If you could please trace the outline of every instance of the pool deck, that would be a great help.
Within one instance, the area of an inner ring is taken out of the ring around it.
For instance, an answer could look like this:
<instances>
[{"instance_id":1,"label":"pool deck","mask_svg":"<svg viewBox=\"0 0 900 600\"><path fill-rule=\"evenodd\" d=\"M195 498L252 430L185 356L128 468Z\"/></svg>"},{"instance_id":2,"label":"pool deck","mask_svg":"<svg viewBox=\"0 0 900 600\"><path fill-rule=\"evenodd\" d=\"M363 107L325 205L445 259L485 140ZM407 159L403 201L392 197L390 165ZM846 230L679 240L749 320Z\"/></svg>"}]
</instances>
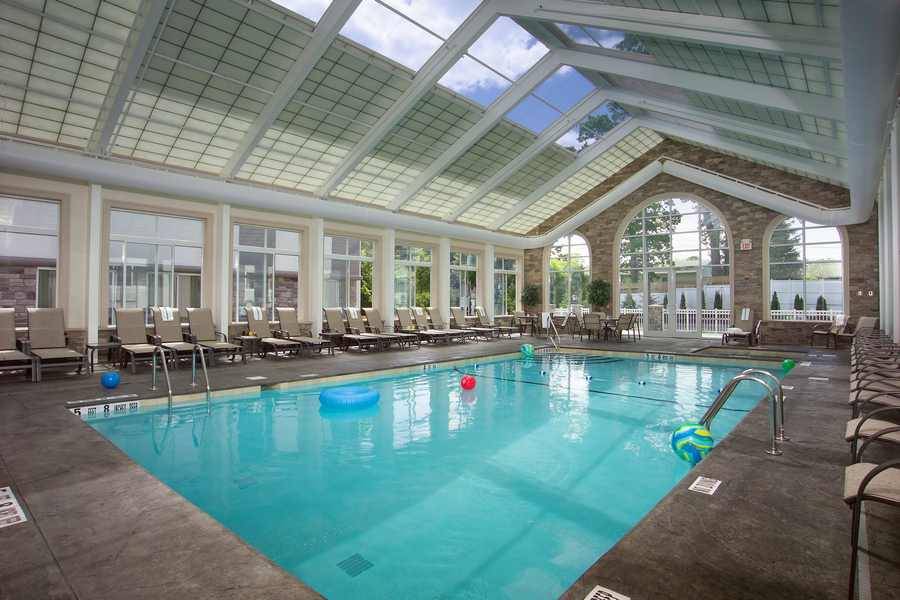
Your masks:
<instances>
[{"instance_id":1,"label":"pool deck","mask_svg":"<svg viewBox=\"0 0 900 600\"><path fill-rule=\"evenodd\" d=\"M318 598L318 594L243 543L240 539L146 472L64 407L66 402L99 396L98 374L82 377L51 373L38 385L7 375L0 376L0 487L10 485L28 514L28 522L0 529L0 599L283 598ZM797 367L788 378L787 431L791 439L780 458L766 456L766 407L761 403L694 471L724 481L714 497L687 491L693 475L677 486L655 509L580 578L564 597L580 600L597 583L634 598L685 598L688 594L711 598L845 598L849 553L849 511L839 497L848 451L840 436L849 412L845 404L848 374L845 352L816 351L810 367ZM517 351L522 339L373 353L352 353L308 359L254 360L247 364L221 364L210 371L214 389L222 389L298 380L304 375L331 376ZM869 535L869 564L875 600L900 595L900 523L895 508L871 511L868 522L878 522L879 535ZM564 346L636 351L691 353L714 340L643 340L638 343L583 343L563 337ZM150 374L145 366L135 375L123 371L120 392L147 398L161 395L149 390ZM172 377L176 392L189 390L190 369L180 369ZM828 383L808 380L809 376L830 377ZM250 382L246 377L259 375L268 379Z\"/></svg>"}]
</instances>

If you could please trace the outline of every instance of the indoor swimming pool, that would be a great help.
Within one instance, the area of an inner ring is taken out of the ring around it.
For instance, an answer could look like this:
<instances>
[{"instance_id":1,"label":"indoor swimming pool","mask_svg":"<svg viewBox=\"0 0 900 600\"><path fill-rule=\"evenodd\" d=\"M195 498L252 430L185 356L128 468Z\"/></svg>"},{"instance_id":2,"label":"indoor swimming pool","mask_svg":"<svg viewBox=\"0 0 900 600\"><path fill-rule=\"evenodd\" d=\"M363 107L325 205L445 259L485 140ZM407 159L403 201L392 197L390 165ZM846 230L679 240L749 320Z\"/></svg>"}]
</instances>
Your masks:
<instances>
[{"instance_id":1,"label":"indoor swimming pool","mask_svg":"<svg viewBox=\"0 0 900 600\"><path fill-rule=\"evenodd\" d=\"M360 411L321 412L317 394L326 387L312 382L294 388L206 403L144 410L120 416L89 418L88 423L143 467L266 556L328 598L555 598L634 526L692 468L670 451L670 433L681 423L698 420L723 386L747 366L628 359L595 355L539 355L533 359L503 358L356 381L380 392L380 404ZM743 382L711 427L719 442L763 396L762 389ZM462 374L474 375L478 385L470 392L459 388Z\"/></svg>"}]
</instances>

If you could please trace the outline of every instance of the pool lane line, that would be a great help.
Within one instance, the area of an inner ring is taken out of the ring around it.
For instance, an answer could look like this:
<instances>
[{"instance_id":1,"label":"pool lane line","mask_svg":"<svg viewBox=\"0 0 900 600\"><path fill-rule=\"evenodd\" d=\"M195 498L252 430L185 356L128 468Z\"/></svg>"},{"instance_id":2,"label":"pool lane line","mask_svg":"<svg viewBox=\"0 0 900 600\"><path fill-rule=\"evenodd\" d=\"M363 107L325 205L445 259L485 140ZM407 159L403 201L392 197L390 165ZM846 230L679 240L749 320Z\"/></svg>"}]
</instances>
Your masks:
<instances>
[{"instance_id":1,"label":"pool lane line","mask_svg":"<svg viewBox=\"0 0 900 600\"><path fill-rule=\"evenodd\" d=\"M486 375L482 373L468 373L459 369L457 366L452 369L461 374L487 378L502 381L544 386L550 388L550 383L540 382ZM625 394L598 390L588 387L587 391L591 393L614 396L633 399L647 400L657 402L675 404L680 404L676 401L656 398L651 397ZM726 407L722 406L721 410L747 413L753 409L739 409ZM695 407L709 408L712 404L696 404Z\"/></svg>"}]
</instances>

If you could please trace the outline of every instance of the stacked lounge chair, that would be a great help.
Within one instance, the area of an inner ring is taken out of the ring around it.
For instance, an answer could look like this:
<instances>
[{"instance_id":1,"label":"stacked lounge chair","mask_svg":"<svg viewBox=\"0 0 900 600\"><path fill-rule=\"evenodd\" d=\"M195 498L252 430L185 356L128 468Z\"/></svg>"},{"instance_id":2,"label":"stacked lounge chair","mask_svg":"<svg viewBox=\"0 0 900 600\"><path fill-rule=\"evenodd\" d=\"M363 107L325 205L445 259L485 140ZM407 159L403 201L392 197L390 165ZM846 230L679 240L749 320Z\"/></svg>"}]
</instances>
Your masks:
<instances>
[{"instance_id":1,"label":"stacked lounge chair","mask_svg":"<svg viewBox=\"0 0 900 600\"><path fill-rule=\"evenodd\" d=\"M314 351L320 353L325 349L329 350L330 354L334 355L334 345L330 340L302 335L295 308L276 308L276 314L279 324L279 331L277 334L287 339L301 343L304 349L308 350L310 354Z\"/></svg>"},{"instance_id":2,"label":"stacked lounge chair","mask_svg":"<svg viewBox=\"0 0 900 600\"><path fill-rule=\"evenodd\" d=\"M29 353L33 358L34 364L32 372L32 381L41 382L43 370L49 368L77 366L77 372L81 374L84 367L84 354L68 348L65 330L63 308L27 308L29 336L27 349Z\"/></svg>"},{"instance_id":3,"label":"stacked lounge chair","mask_svg":"<svg viewBox=\"0 0 900 600\"><path fill-rule=\"evenodd\" d=\"M0 308L0 371L25 371L31 374L33 359L18 349L15 328L15 309L11 308Z\"/></svg>"},{"instance_id":4,"label":"stacked lounge chair","mask_svg":"<svg viewBox=\"0 0 900 600\"><path fill-rule=\"evenodd\" d=\"M136 372L136 365L138 361L151 362L157 346L149 341L153 338L147 334L144 309L115 309L116 333L113 340L121 344L120 348L123 366L130 362L132 374ZM164 353L168 351L163 349Z\"/></svg>"},{"instance_id":5,"label":"stacked lounge chair","mask_svg":"<svg viewBox=\"0 0 900 600\"><path fill-rule=\"evenodd\" d=\"M263 350L264 356L270 352L278 359L280 351L281 355L299 353L303 348L302 342L282 337L277 337L272 333L268 319L261 307L251 307L246 314L247 321L249 330L254 332L259 339L259 344Z\"/></svg>"}]
</instances>

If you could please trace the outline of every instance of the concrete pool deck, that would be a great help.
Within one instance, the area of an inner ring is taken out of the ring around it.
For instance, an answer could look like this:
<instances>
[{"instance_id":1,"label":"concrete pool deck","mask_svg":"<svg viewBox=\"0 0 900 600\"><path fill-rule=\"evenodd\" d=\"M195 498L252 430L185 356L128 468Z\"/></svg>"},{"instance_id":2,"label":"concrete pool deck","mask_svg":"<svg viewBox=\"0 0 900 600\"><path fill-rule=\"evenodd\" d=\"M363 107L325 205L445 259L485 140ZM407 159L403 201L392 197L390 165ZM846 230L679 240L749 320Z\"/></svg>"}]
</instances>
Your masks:
<instances>
[{"instance_id":1,"label":"concrete pool deck","mask_svg":"<svg viewBox=\"0 0 900 600\"><path fill-rule=\"evenodd\" d=\"M240 539L146 472L64 407L66 402L99 396L98 373L89 378L53 373L38 385L7 375L0 377L0 486L10 485L28 514L28 522L0 529L0 598L78 598L83 599L144 598L316 598L318 594L243 543ZM579 600L597 583L637 598L683 598L688 592L710 598L844 598L849 554L849 511L840 499L842 472L849 451L840 437L849 412L846 407L847 373L845 352L815 351L811 367L798 367L788 378L787 431L791 438L782 457L765 456L766 406L760 404L694 472L724 480L714 497L687 492L693 473L575 583L565 597ZM328 376L517 351L522 339L375 353L355 353L295 360L260 360L216 367L211 373L215 390L292 381L305 375ZM870 564L876 600L897 592L900 522L892 512L873 511L885 533L870 537ZM583 343L563 337L564 345L619 350L696 353L697 348L718 343L710 340L643 340L638 343ZM136 376L124 371L120 391L147 398L161 395L149 390L150 374L145 366ZM177 393L188 389L190 369L180 369L172 380ZM829 382L809 381L808 376L831 377ZM245 379L258 374L267 378L259 382Z\"/></svg>"}]
</instances>

